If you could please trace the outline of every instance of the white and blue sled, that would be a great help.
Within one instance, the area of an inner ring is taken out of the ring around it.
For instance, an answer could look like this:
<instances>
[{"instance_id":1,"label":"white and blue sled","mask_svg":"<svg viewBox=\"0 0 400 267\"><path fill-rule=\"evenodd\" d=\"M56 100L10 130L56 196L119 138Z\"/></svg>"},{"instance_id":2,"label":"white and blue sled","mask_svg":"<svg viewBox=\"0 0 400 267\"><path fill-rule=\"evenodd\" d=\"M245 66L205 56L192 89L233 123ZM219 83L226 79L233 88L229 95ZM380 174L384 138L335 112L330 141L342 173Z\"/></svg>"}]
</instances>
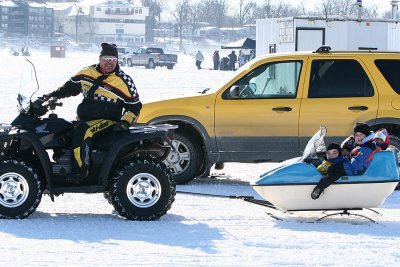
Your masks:
<instances>
[{"instance_id":1,"label":"white and blue sled","mask_svg":"<svg viewBox=\"0 0 400 267\"><path fill-rule=\"evenodd\" d=\"M321 129L311 138L306 147L302 157L291 159L283 162L277 167L261 175L259 180L251 185L259 195L277 209L283 211L302 211L325 210L344 210L344 214L348 214L347 210L356 210L377 208L384 203L385 199L394 191L399 181L399 175L397 158L395 152L391 151L383 151L375 153L370 165L362 175L354 176L343 176L333 184L326 188L319 198L315 200L311 199L310 195L313 189L318 183L323 176L316 168L315 160L322 151L318 152L319 148L324 147L323 138L326 133L326 128L321 126Z\"/></svg>"}]
</instances>

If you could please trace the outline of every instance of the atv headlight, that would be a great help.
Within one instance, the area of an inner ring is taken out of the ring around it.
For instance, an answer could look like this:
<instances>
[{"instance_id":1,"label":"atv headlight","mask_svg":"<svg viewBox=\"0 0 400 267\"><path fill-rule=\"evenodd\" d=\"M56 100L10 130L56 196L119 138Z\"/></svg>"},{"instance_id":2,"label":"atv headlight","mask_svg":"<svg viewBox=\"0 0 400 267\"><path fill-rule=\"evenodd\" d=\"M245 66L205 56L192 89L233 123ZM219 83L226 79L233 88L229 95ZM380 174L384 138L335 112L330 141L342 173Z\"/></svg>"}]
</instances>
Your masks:
<instances>
[{"instance_id":1,"label":"atv headlight","mask_svg":"<svg viewBox=\"0 0 400 267\"><path fill-rule=\"evenodd\" d=\"M30 107L30 99L20 94L18 96L18 112L21 113L27 113L29 111Z\"/></svg>"}]
</instances>

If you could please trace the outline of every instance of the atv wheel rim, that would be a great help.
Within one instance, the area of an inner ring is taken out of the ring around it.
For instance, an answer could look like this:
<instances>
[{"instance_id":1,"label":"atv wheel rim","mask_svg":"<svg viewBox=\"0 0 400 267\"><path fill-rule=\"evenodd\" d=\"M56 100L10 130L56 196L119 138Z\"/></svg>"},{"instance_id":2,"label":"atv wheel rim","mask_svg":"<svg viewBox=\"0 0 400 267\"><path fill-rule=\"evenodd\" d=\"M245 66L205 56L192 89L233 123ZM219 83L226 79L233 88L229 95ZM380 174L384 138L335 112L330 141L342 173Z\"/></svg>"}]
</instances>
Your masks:
<instances>
[{"instance_id":1,"label":"atv wheel rim","mask_svg":"<svg viewBox=\"0 0 400 267\"><path fill-rule=\"evenodd\" d=\"M0 178L0 204L5 207L10 208L18 207L25 202L29 194L29 188L27 180L24 177L17 173L4 173Z\"/></svg>"},{"instance_id":2,"label":"atv wheel rim","mask_svg":"<svg viewBox=\"0 0 400 267\"><path fill-rule=\"evenodd\" d=\"M171 149L171 150L164 162L173 172L175 175L183 172L188 168L190 161L190 157L189 148L182 142L178 140L172 140L172 146L174 147L175 151Z\"/></svg>"},{"instance_id":3,"label":"atv wheel rim","mask_svg":"<svg viewBox=\"0 0 400 267\"><path fill-rule=\"evenodd\" d=\"M140 208L147 208L153 206L159 199L161 195L161 185L158 179L154 176L148 173L140 173L131 178L128 183L126 192L127 196L131 203Z\"/></svg>"}]
</instances>

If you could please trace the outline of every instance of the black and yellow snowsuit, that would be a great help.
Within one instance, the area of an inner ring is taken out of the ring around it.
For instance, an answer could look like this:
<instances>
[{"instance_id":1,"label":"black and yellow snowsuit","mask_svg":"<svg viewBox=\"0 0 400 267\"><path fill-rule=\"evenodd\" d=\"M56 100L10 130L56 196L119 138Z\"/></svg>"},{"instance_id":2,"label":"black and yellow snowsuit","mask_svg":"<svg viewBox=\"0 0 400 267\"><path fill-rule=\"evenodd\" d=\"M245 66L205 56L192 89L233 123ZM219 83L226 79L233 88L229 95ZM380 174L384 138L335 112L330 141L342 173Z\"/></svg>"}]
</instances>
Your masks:
<instances>
[{"instance_id":1,"label":"black and yellow snowsuit","mask_svg":"<svg viewBox=\"0 0 400 267\"><path fill-rule=\"evenodd\" d=\"M117 121L122 120L131 124L139 114L142 106L136 88L132 79L117 66L114 72L107 74L103 74L100 70L99 65L93 65L83 69L74 76L62 86L50 94L51 97L63 98L77 95L82 92L84 98L77 110L79 120L74 130L72 142L76 166L80 168L82 172L82 176L86 176L88 172L88 168L90 164L90 152L92 139L110 130L110 126L114 125Z\"/></svg>"}]
</instances>

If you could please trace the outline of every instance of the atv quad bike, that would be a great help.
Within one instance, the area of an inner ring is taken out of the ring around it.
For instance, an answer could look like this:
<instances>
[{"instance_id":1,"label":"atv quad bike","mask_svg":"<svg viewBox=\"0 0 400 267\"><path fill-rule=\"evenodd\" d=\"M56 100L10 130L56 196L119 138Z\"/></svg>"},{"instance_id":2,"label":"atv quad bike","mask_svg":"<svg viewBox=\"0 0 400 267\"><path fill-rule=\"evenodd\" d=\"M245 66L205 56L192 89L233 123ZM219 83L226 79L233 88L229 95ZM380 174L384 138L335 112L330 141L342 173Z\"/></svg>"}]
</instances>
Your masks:
<instances>
[{"instance_id":1,"label":"atv quad bike","mask_svg":"<svg viewBox=\"0 0 400 267\"><path fill-rule=\"evenodd\" d=\"M0 218L19 219L26 218L35 211L41 200L43 193L48 193L53 202L55 196L65 193L103 193L108 201L122 217L131 220L157 220L169 210L175 198L176 188L169 171L162 162L167 156L172 148L169 144L176 126L168 125L159 125L155 126L139 125L130 128L125 132L111 132L94 140L91 153L91 163L88 177L79 184L70 182L67 178L72 169L73 153L71 146L71 139L74 122L69 122L59 117L53 113L56 107L63 104L56 99L45 100L40 98L33 99L33 95L39 89L33 64L27 60L28 76L21 79L23 89L18 96L18 103L19 113L11 124L0 124ZM46 118L42 118L48 111L53 112Z\"/></svg>"}]
</instances>

